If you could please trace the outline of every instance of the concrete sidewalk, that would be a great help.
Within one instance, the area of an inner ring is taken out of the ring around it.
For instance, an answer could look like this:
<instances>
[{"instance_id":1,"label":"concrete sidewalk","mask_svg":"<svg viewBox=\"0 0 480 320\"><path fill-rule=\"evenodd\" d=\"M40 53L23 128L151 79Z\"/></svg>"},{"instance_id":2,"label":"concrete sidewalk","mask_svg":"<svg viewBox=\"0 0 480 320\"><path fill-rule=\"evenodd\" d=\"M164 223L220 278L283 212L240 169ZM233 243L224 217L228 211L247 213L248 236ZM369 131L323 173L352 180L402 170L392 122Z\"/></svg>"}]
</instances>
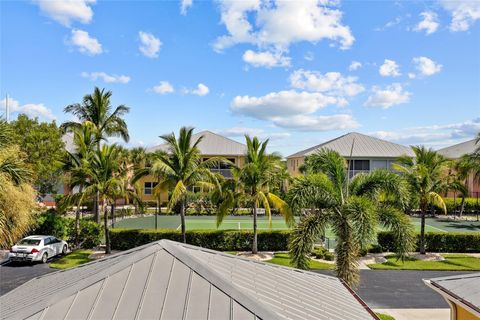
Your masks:
<instances>
[{"instance_id":1,"label":"concrete sidewalk","mask_svg":"<svg viewBox=\"0 0 480 320\"><path fill-rule=\"evenodd\" d=\"M377 313L381 313L389 315L395 318L395 320L413 320L411 319L420 320L433 320L431 319L440 320L450 320L450 309L374 309L373 311Z\"/></svg>"}]
</instances>

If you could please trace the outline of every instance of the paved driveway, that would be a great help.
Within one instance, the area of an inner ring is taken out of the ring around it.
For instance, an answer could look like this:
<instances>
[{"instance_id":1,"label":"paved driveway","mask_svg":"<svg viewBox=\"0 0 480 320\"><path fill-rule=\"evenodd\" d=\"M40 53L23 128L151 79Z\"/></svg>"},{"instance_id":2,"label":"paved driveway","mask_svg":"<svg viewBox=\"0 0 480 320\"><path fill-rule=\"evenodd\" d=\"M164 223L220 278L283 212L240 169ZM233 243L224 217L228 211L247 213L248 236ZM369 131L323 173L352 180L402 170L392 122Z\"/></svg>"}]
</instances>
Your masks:
<instances>
[{"instance_id":1,"label":"paved driveway","mask_svg":"<svg viewBox=\"0 0 480 320\"><path fill-rule=\"evenodd\" d=\"M8 263L0 266L0 296L10 291L31 279L35 277L55 271L57 270L50 268L48 264L34 263L36 264L20 263Z\"/></svg>"},{"instance_id":2,"label":"paved driveway","mask_svg":"<svg viewBox=\"0 0 480 320\"><path fill-rule=\"evenodd\" d=\"M422 279L426 279L468 273L463 271L422 271L400 270L361 270L361 283L357 291L358 295L373 309L378 309L441 308L448 308L448 305L442 297L423 283ZM320 273L332 275L332 271L321 270Z\"/></svg>"}]
</instances>

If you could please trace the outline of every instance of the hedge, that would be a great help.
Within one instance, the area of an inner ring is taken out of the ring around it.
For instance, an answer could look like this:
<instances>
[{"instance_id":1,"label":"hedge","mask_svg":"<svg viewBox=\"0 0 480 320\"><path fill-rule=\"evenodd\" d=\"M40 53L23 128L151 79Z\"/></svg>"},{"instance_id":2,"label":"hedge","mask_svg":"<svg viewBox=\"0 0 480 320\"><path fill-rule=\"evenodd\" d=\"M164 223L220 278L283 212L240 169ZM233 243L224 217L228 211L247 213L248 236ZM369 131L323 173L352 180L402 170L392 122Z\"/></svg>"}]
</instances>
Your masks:
<instances>
[{"instance_id":1,"label":"hedge","mask_svg":"<svg viewBox=\"0 0 480 320\"><path fill-rule=\"evenodd\" d=\"M187 243L197 246L220 251L246 251L251 250L253 236L253 232L249 231L229 230L194 230L186 232ZM111 248L115 250L125 250L162 239L166 239L181 242L181 233L175 230L167 229L149 230L151 229L110 229ZM290 235L290 231L271 230L273 231L258 231L258 251L283 251L288 250L288 240Z\"/></svg>"},{"instance_id":2,"label":"hedge","mask_svg":"<svg viewBox=\"0 0 480 320\"><path fill-rule=\"evenodd\" d=\"M448 252L455 253L476 252L480 252L480 233L476 232L454 233L427 232L425 235L425 242L426 250L432 252ZM379 232L377 238L378 243L384 252L395 252L395 246L392 232ZM420 235L417 233L417 252L419 249L419 241Z\"/></svg>"},{"instance_id":3,"label":"hedge","mask_svg":"<svg viewBox=\"0 0 480 320\"><path fill-rule=\"evenodd\" d=\"M447 213L449 214L453 214L456 209L457 213L460 210L462 198L460 197L455 198L457 199L451 198L443 198L444 201L447 209ZM473 212L479 212L480 210L480 200L479 198L478 202L476 198L465 198L464 209L464 214L469 214ZM441 209L437 207L436 209L438 214L441 210Z\"/></svg>"}]
</instances>

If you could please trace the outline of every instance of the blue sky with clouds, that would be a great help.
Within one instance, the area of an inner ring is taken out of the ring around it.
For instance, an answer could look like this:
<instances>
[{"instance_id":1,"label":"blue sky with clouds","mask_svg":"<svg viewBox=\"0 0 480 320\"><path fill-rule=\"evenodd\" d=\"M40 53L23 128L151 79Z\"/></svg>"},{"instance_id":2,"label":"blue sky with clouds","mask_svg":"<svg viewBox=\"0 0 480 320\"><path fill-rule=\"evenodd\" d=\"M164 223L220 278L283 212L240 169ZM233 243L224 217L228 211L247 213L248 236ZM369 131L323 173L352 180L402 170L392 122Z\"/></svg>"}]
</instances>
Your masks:
<instances>
[{"instance_id":1,"label":"blue sky with clouds","mask_svg":"<svg viewBox=\"0 0 480 320\"><path fill-rule=\"evenodd\" d=\"M33 0L33 1L0 1L1 46L0 51L0 93L3 98L8 93L13 118L21 112L47 120L56 119L59 123L71 117L62 112L66 105L77 102L96 85L113 91L113 105L125 104L132 108L127 120L132 138L129 145L154 145L160 142L158 135L177 130L182 124L215 131L241 141L244 133L271 138L271 149L286 155L350 131L357 131L404 144L424 144L439 147L470 139L480 128L480 1L338 1L334 0L302 1L155 1Z\"/></svg>"}]
</instances>

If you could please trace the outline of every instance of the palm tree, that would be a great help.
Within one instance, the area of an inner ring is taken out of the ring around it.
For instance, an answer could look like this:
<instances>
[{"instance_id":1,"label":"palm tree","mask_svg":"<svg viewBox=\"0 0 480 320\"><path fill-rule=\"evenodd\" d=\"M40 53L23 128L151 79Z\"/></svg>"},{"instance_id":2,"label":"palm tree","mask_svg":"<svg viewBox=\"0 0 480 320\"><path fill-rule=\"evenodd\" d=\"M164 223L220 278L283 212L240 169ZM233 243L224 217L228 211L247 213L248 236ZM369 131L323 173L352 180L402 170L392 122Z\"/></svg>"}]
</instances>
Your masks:
<instances>
[{"instance_id":1,"label":"palm tree","mask_svg":"<svg viewBox=\"0 0 480 320\"><path fill-rule=\"evenodd\" d=\"M275 175L282 177L282 165L280 156L273 154L267 154L266 149L268 143L268 139L262 142L256 137L250 138L247 134L246 137L247 150L245 164L242 168L233 170L239 170L238 176L247 200L252 204L253 218L253 231L252 254L258 253L257 234L257 210L260 205L263 205L271 226L271 203L282 214L288 226L293 226L294 222L294 218L292 212L286 202L269 190L273 184ZM227 213L227 209L233 205L234 197L229 197L227 201L221 205L217 213L217 226L220 225Z\"/></svg>"},{"instance_id":2,"label":"palm tree","mask_svg":"<svg viewBox=\"0 0 480 320\"><path fill-rule=\"evenodd\" d=\"M70 121L66 122L61 125L62 129L67 132L80 127L84 123L88 122L92 124L96 127L97 143L97 150L100 150L100 141L110 137L121 137L124 141L128 142L129 138L128 129L126 123L122 117L129 112L129 108L124 105L118 105L112 113L113 108L110 101L112 95L112 91L106 91L95 86L93 94L85 95L81 104L78 103L66 106L64 112L73 114L80 122ZM100 222L99 207L99 194L95 195L95 219L98 224Z\"/></svg>"},{"instance_id":3,"label":"palm tree","mask_svg":"<svg viewBox=\"0 0 480 320\"><path fill-rule=\"evenodd\" d=\"M378 170L368 173L357 174L354 178L348 179L347 162L337 152L329 150L322 150L311 156L313 161L308 161L306 169L307 175L295 178L289 190L287 199L295 213L302 215L302 219L294 228L289 246L292 262L296 268L307 269L309 264L309 256L315 242L320 236L324 236L327 228L331 227L337 238L336 255L336 272L338 276L351 286L357 285L359 279L358 266L359 251L374 241L378 224L392 231L397 245L397 253L402 260L412 248L414 233L409 218L401 211L408 204L408 192L406 183L401 176L386 170ZM309 167L308 163L314 164Z\"/></svg>"},{"instance_id":4,"label":"palm tree","mask_svg":"<svg viewBox=\"0 0 480 320\"><path fill-rule=\"evenodd\" d=\"M2 176L17 185L27 182L31 179L32 174L20 156L21 154L19 147L13 143L13 130L6 121L0 119L0 178Z\"/></svg>"},{"instance_id":5,"label":"palm tree","mask_svg":"<svg viewBox=\"0 0 480 320\"><path fill-rule=\"evenodd\" d=\"M415 157L400 157L394 165L394 168L404 174L409 183L411 194L416 196L419 203L421 218L421 225L419 246L421 254L425 254L425 216L430 205L434 205L440 208L446 213L446 206L440 193L449 189L448 184L444 177L448 160L444 157L435 151L422 146L411 146L415 154Z\"/></svg>"},{"instance_id":6,"label":"palm tree","mask_svg":"<svg viewBox=\"0 0 480 320\"><path fill-rule=\"evenodd\" d=\"M195 186L201 187L207 189L212 189L219 186L219 175L209 169L225 159L218 157L213 157L203 161L197 145L202 141L203 136L199 137L194 143L192 137L193 128L181 127L178 138L173 133L159 137L168 145L168 152L159 152L156 154L151 167L137 175L137 179L143 175L150 174L156 177L160 181L154 189L157 194L161 190L172 190L168 206L169 211L178 203L180 203L182 242L186 242L185 220L187 191Z\"/></svg>"}]
</instances>

